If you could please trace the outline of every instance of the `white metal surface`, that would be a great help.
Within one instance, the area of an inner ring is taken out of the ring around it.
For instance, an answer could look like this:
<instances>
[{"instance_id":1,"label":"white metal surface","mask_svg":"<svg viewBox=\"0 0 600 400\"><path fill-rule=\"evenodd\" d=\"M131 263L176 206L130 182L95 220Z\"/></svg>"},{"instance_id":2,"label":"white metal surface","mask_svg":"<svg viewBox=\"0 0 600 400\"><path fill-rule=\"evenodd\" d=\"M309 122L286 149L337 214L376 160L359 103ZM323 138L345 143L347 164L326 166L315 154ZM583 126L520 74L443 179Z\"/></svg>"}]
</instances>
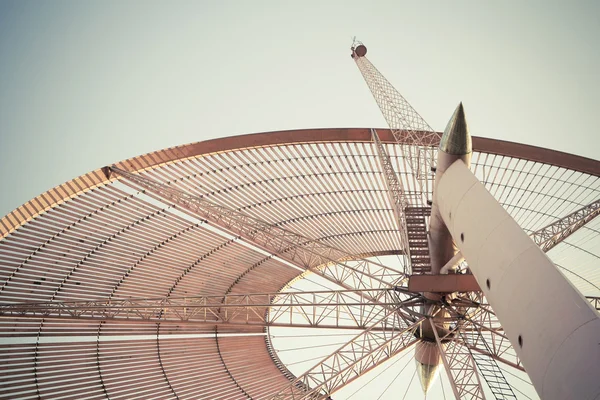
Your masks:
<instances>
[{"instance_id":1,"label":"white metal surface","mask_svg":"<svg viewBox=\"0 0 600 400\"><path fill-rule=\"evenodd\" d=\"M545 254L483 186L462 161L457 161L442 175L435 193L444 220L482 289L502 324L505 332L526 369L537 391L543 399L596 399L600 394L600 317L587 301L559 271Z\"/></svg>"}]
</instances>

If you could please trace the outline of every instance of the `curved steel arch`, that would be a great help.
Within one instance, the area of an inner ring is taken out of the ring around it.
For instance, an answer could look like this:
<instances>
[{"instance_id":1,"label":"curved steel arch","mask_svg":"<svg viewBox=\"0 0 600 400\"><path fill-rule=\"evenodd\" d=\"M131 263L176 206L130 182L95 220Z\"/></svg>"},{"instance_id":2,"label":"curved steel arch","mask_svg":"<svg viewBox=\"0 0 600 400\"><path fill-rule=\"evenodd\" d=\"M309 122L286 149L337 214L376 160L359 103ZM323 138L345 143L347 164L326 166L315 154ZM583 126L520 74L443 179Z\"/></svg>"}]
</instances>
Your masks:
<instances>
[{"instance_id":1,"label":"curved steel arch","mask_svg":"<svg viewBox=\"0 0 600 400\"><path fill-rule=\"evenodd\" d=\"M215 139L164 149L119 162L116 166L130 172L135 172L153 168L164 164L208 154L248 148L255 148L286 144L330 142L371 142L371 131L366 128L331 128L267 132ZM3 238L28 221L36 217L41 213L85 192L107 184L116 178L109 176L108 167L103 167L80 176L49 190L24 204L8 214L0 222L0 232ZM593 175L600 176L600 161L540 147L480 137L473 137L473 147L475 151L534 161L557 166ZM377 130L383 143L396 143L389 130Z\"/></svg>"}]
</instances>

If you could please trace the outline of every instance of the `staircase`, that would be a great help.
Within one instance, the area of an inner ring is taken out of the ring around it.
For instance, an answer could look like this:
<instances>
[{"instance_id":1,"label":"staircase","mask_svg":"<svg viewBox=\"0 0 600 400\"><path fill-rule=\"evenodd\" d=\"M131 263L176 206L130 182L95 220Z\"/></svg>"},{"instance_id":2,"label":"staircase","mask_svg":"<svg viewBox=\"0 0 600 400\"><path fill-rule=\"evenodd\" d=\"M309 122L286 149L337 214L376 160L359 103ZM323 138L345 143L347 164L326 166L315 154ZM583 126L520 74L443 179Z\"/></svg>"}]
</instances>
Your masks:
<instances>
[{"instance_id":1,"label":"staircase","mask_svg":"<svg viewBox=\"0 0 600 400\"><path fill-rule=\"evenodd\" d=\"M404 209L405 214L407 233L410 250L410 255L412 270L411 274L424 274L431 272L431 266L428 243L427 233L426 218L430 215L431 207L408 207Z\"/></svg>"}]
</instances>

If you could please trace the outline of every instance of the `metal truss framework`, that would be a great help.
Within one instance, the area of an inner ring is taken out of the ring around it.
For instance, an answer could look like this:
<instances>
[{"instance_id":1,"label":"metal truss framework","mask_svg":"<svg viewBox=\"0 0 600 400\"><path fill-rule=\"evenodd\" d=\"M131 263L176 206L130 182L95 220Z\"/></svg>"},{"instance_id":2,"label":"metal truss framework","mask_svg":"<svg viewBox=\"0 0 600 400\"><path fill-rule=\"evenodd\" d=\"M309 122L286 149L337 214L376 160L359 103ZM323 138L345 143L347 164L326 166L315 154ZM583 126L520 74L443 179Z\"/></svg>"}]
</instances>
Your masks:
<instances>
[{"instance_id":1,"label":"metal truss framework","mask_svg":"<svg viewBox=\"0 0 600 400\"><path fill-rule=\"evenodd\" d=\"M495 358L484 354L478 353L472 350L471 343L476 342L491 353L490 348L479 329L470 330L464 329L459 333L464 346L468 347L474 362L477 366L482 376L496 399L517 399L514 393L504 374L498 365Z\"/></svg>"},{"instance_id":2,"label":"metal truss framework","mask_svg":"<svg viewBox=\"0 0 600 400\"><path fill-rule=\"evenodd\" d=\"M508 338L504 335L502 327L492 311L490 305L484 302L481 294L472 294L467 298L463 299L468 305L470 301L475 301L478 305L475 312L465 312L464 308L452 304L447 308L456 319L456 325L441 338L436 334L436 338L448 376L451 382L454 393L457 399L486 399L479 374L485 380L495 399L510 399L516 397L502 370L498 365L498 361L518 370L525 371L513 350ZM448 343L443 343L444 338L450 338Z\"/></svg>"},{"instance_id":3,"label":"metal truss framework","mask_svg":"<svg viewBox=\"0 0 600 400\"><path fill-rule=\"evenodd\" d=\"M378 290L291 292L214 296L199 296L182 298L170 297L151 299L120 299L74 302L0 304L0 318L43 318L100 321L115 321L121 323L180 323L206 325L244 325L265 327L272 326L304 327L334 329L366 329L392 309L402 308L407 315L419 316L418 307L424 303L421 296L391 289ZM378 298L378 303L369 302L369 298Z\"/></svg>"},{"instance_id":4,"label":"metal truss framework","mask_svg":"<svg viewBox=\"0 0 600 400\"><path fill-rule=\"evenodd\" d=\"M478 332L478 335L471 335L466 342L471 349L481 354L485 354L514 368L524 371L522 364L512 349L512 346L508 338L504 335L501 324L492 310L490 304L482 303L480 305L479 312L474 316L467 317L469 324L474 330Z\"/></svg>"},{"instance_id":5,"label":"metal truss framework","mask_svg":"<svg viewBox=\"0 0 600 400\"><path fill-rule=\"evenodd\" d=\"M328 279L345 283L351 290L324 292L282 293L272 292L260 294L235 295L229 292L219 296L202 296L199 305L190 304L190 298L168 296L153 300L130 298L114 308L120 300L113 296L109 304L98 300L98 308L90 307L90 302L52 301L46 308L23 310L36 305L10 304L14 311L2 311L1 322L24 321L26 325L45 317L37 331L41 332L56 320L64 317L65 326L80 319L91 317L99 338L103 321L114 321L125 323L153 325L155 334L157 323L173 324L188 323L223 327L242 326L258 327L267 326L299 326L323 328L348 326L352 329L367 330L370 334L361 333L355 340L335 353L337 358L323 360L319 365L321 370L314 369L302 380L297 381L290 396L316 398L327 396L376 364L378 357L391 357L393 352L408 348L414 339L409 326L421 323L418 306L421 300L402 292L396 293L383 283L393 284L396 275L377 272L377 263L371 263L368 268L356 267L354 262L338 261L351 259L348 253L320 244L303 236L289 236L282 232L284 240L277 242L278 231L270 229L276 224L261 225L262 231L252 232L256 229L255 221L248 221L244 228L237 228L238 220L246 218L242 213L231 220L228 214L232 209L223 209L222 217L201 217L229 232L233 233L295 265L319 273L318 263L324 263L333 270L327 273ZM452 355L456 354L463 358L462 369L467 383L473 381L473 376L466 380L468 373L475 371L474 364L466 358L468 352L478 366L482 377L495 379L499 377L497 365L489 360L500 362L522 371L523 369L491 308L481 299L475 304L464 298L465 307L472 307L477 313L468 313L461 323L461 333L452 337L440 337L440 341L452 340L454 347L446 346L447 358L453 360ZM48 246L45 241L38 251L54 265L66 264L63 254L89 240L87 231L80 236L66 239L66 250L54 250L44 253ZM12 273L6 292L14 285L22 285L35 294L35 288L45 289L53 275L34 274L27 287L19 273ZM561 225L568 235L561 234L561 240L589 221L578 223L594 212L593 210ZM35 346L36 379L43 383L44 361L43 346ZM193 206L183 206L187 198L175 201L170 197L152 193L148 188L148 196L156 195L159 200L167 200L195 213ZM377 324L378 318L398 305L401 311L388 318L390 328L385 324ZM18 249L34 245L33 235L8 250L15 253ZM59 277L79 289L86 285L76 286L74 282L79 279L77 272ZM367 279L368 288L356 289L354 284ZM596 309L600 308L599 297L588 297ZM60 226L60 221L49 219L44 228L55 225ZM37 234L34 230L37 220L23 230ZM0 254L8 267L12 261L6 253ZM497 381L497 394L491 383L492 392L499 396L502 382ZM464 397L468 398L477 390L463 390ZM92 257L82 257L82 270ZM274 236L253 239L267 231ZM149 348L153 353L160 352L154 342ZM177 185L177 180L166 178L170 184L162 187ZM95 226L111 223L109 216ZM123 183L140 188L126 179L120 179ZM123 246L117 253L120 258L127 248ZM56 241L60 241L66 235L60 232ZM299 254L305 246L313 249ZM481 370L483 363L490 373ZM452 302L451 310L459 306ZM407 326L409 331L399 334ZM47 276L48 281L42 281L42 276ZM233 382L238 378L233 371ZM226 349L221 356L228 357ZM336 363L345 365L341 370ZM395 330L398 335L394 336L390 331ZM98 349L97 358L103 356ZM97 231L90 229L92 236ZM31 258L38 257L35 251ZM23 265L30 263L28 258Z\"/></svg>"},{"instance_id":6,"label":"metal truss framework","mask_svg":"<svg viewBox=\"0 0 600 400\"><path fill-rule=\"evenodd\" d=\"M433 329L438 348L456 399L485 399L485 397L474 359L469 349L461 339L459 333L462 327L463 321L459 320L453 329L447 330L443 336L438 335L437 329ZM432 319L429 320L433 326L436 322ZM442 328L444 326L435 325Z\"/></svg>"},{"instance_id":7,"label":"metal truss framework","mask_svg":"<svg viewBox=\"0 0 600 400\"><path fill-rule=\"evenodd\" d=\"M406 266L410 266L412 272L411 255L411 250L408 237L408 233L405 209L409 206L409 202L407 198L403 187L394 170L389 156L385 150L377 133L373 128L372 131L373 140L376 146L378 157L384 176L388 195L394 216L397 223L402 246L404 250L405 270L407 273Z\"/></svg>"},{"instance_id":8,"label":"metal truss framework","mask_svg":"<svg viewBox=\"0 0 600 400\"><path fill-rule=\"evenodd\" d=\"M117 321L121 323L188 323L192 324L309 327L313 328L360 329L364 331L297 379L288 387L280 392L274 399L314 399L326 396L415 343L414 333L425 318L419 312L424 300L420 295L403 291L378 289L369 291L326 291L217 296L199 296L191 298L134 299L103 301L6 304L0 306L0 317L39 318L78 320ZM443 336L437 336L437 342L458 399L484 399L481 384L475 369L477 365L496 398L514 398L514 394L496 364L496 360L515 368L524 371L488 304L474 301L469 298L456 298L448 308L453 316L454 326ZM392 312L382 306L400 307L413 318L408 319L396 310ZM368 297L381 299L379 304L373 304L360 295L370 292ZM600 298L590 297L590 301L600 307ZM444 325L436 324L444 330Z\"/></svg>"},{"instance_id":9,"label":"metal truss framework","mask_svg":"<svg viewBox=\"0 0 600 400\"><path fill-rule=\"evenodd\" d=\"M399 307L406 311L406 315L417 316L422 315L418 308L425 301L419 293L411 293L405 288L390 289L284 292L253 294L230 294L223 296L210 296L112 299L108 300L61 302L0 304L0 317L85 319L106 321L115 320L122 322L142 322L250 325L267 326L287 326L338 329L365 329L387 309ZM508 340L502 333L501 325L488 303L467 303L479 309L478 314L465 317L469 322L469 331L477 331L481 334L467 342L477 348L479 340L487 340L485 348L490 356L502 359L510 347ZM600 310L600 297L586 296L588 300L596 310ZM514 363L508 362L510 366L523 369L517 359ZM378 298L377 302L371 302L370 298ZM488 334L488 340L483 337L483 333Z\"/></svg>"},{"instance_id":10,"label":"metal truss framework","mask_svg":"<svg viewBox=\"0 0 600 400\"><path fill-rule=\"evenodd\" d=\"M391 288L402 283L407 277L404 273L378 263L363 259L359 260L352 266L340 260L353 259L352 255L327 245L221 205L217 205L172 186L130 173L113 166L111 171L156 196L162 201L173 202L201 218L211 222L224 229L249 241L253 244L296 265L301 268L310 270L347 289L353 290L383 288Z\"/></svg>"},{"instance_id":11,"label":"metal truss framework","mask_svg":"<svg viewBox=\"0 0 600 400\"><path fill-rule=\"evenodd\" d=\"M188 323L302 327L364 329L362 333L300 377L274 398L315 399L328 395L413 344L415 331L426 316L419 316L419 306L423 305L423 298L418 294L410 295L403 290L372 290L369 297L381 298L381 304L374 305L352 291L328 291L255 294L251 295L201 296L193 298L133 299L110 302L79 302L1 305L0 312L1 317L60 318L128 322ZM497 360L517 369L524 370L511 349L510 341L502 334L502 328L487 304L474 301L470 298L456 298L448 308L453 316L454 326L443 336L437 336L437 341L457 399L485 399L476 370L476 365L497 398L514 398L514 394L495 362ZM391 313L381 305L398 307L415 317L409 320L396 311ZM598 303L598 297L589 300Z\"/></svg>"},{"instance_id":12,"label":"metal truss framework","mask_svg":"<svg viewBox=\"0 0 600 400\"><path fill-rule=\"evenodd\" d=\"M591 203L556 221L530 234L535 243L546 253L600 214L600 198Z\"/></svg>"},{"instance_id":13,"label":"metal truss framework","mask_svg":"<svg viewBox=\"0 0 600 400\"><path fill-rule=\"evenodd\" d=\"M355 61L395 137L397 143L401 145L404 155L412 169L414 178L421 190L421 205L429 199L430 171L434 170L433 151L427 147L437 144L439 137L424 120L372 64L365 56L366 50L363 45L355 40L352 46L352 57ZM465 316L459 314L459 318L453 329L449 331L442 342L436 330L433 329L438 347L455 395L457 399L484 399L485 397L476 368L477 365L496 398L515 398L510 387L494 359L499 353L503 343L511 344L503 336L500 341L493 337L491 346L486 343L480 330L471 330L471 339L475 336L475 342L479 345L483 344L490 357L474 356L469 342L461 332L466 323ZM545 253L577 230L600 213L600 199L591 204L531 234L534 240ZM399 203L406 202L403 187L398 184L395 173L376 132L372 130L380 161L385 175L388 194L404 243L408 242L404 210L406 205L401 206L398 213ZM426 147L417 146L415 152L412 146L405 152L404 140L412 135L411 140ZM482 322L492 323L491 316L482 310L475 313L482 315ZM406 246L410 258L411 247ZM430 322L433 327L434 321L431 317ZM515 365L520 365L517 358ZM357 52L359 45L363 48Z\"/></svg>"},{"instance_id":14,"label":"metal truss framework","mask_svg":"<svg viewBox=\"0 0 600 400\"><path fill-rule=\"evenodd\" d=\"M409 324L396 312L392 311L369 328L355 337L302 375L296 378L290 385L283 389L270 399L274 400L303 399L303 400L329 398L332 393L397 354L407 349L418 341L414 335L425 318L420 318ZM303 389L303 392L298 392L298 388ZM381 332L375 328L382 328Z\"/></svg>"},{"instance_id":15,"label":"metal truss framework","mask_svg":"<svg viewBox=\"0 0 600 400\"><path fill-rule=\"evenodd\" d=\"M355 42L352 47L352 56L390 128L396 141L400 146L405 157L413 172L415 187L420 191L411 202L413 206L425 206L431 195L432 187L432 171L435 155L434 146L438 145L441 137L419 114L410 104L376 68L364 55L360 56L356 54L356 48L363 43ZM410 142L414 146L405 146Z\"/></svg>"},{"instance_id":16,"label":"metal truss framework","mask_svg":"<svg viewBox=\"0 0 600 400\"><path fill-rule=\"evenodd\" d=\"M323 398L384 361L404 350L415 342L414 332L426 317L418 313L424 301L420 295L407 293L403 290L378 290L369 296L380 298L381 304L374 305L352 291L328 291L255 294L251 295L201 296L193 298L134 299L106 302L79 302L1 305L0 312L1 317L65 318L73 321L77 319L134 323L138 322L247 325L363 329L364 331L297 379L274 398ZM452 316L446 321L452 328L436 338L457 398L475 399L484 398L476 366L497 398L514 398L514 394L496 363L498 361L515 368L524 371L502 331L502 327L480 295L474 294L466 298L457 297L446 307ZM414 316L408 319L396 310L390 313L383 305L396 307ZM447 329L438 321L433 321L442 329ZM588 298L598 305L599 298Z\"/></svg>"},{"instance_id":17,"label":"metal truss framework","mask_svg":"<svg viewBox=\"0 0 600 400\"><path fill-rule=\"evenodd\" d=\"M494 335L501 334L502 329L489 314L490 307L480 292L471 292L465 297L458 297L444 307L455 320L448 330L439 322L437 327L446 332L442 339L449 338L447 343L441 341L436 331L436 340L454 392L457 399L485 399L481 380L477 374L476 367L496 399L503 399L516 398L509 383L496 362L501 361L523 371L523 368L505 359L505 354L499 354L495 351L502 342L510 344L502 334L500 343ZM484 331L492 334L484 336ZM479 321L478 325L473 321Z\"/></svg>"}]
</instances>

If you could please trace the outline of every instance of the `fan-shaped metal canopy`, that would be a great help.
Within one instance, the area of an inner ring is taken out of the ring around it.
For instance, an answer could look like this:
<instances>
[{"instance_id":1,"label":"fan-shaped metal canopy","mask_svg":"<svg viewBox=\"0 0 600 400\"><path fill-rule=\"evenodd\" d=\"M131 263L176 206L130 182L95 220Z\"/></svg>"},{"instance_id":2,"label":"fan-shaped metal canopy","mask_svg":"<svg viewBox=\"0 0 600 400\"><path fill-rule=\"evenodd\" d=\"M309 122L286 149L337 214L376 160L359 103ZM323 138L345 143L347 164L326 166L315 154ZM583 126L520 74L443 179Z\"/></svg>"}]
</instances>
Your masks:
<instances>
[{"instance_id":1,"label":"fan-shaped metal canopy","mask_svg":"<svg viewBox=\"0 0 600 400\"><path fill-rule=\"evenodd\" d=\"M99 169L56 187L24 204L1 220L0 263L0 398L223 399L269 399L296 379L276 353L266 331L271 326L304 326L364 330L393 304L403 301L410 312L411 293L399 291L369 292L404 282L402 266L386 269L380 263L360 264L365 257L403 253L377 154L369 129L316 129L255 134L207 141L162 150ZM600 199L600 162L551 150L490 139L474 137L471 169L527 232L532 233ZM592 301L600 295L600 219L592 220L548 253L574 285ZM405 159L388 130L380 130L379 135L406 190L412 190ZM482 336L488 356L522 370L507 341L497 341L491 333ZM315 272L332 283L327 289L316 288L303 296L295 282ZM210 218L194 212L199 200L215 206ZM137 182L135 176L161 186L164 196ZM169 197L169 189L190 195L188 200ZM301 395L308 387L297 382L290 390ZM380 309L371 307L372 298L379 300Z\"/></svg>"}]
</instances>

